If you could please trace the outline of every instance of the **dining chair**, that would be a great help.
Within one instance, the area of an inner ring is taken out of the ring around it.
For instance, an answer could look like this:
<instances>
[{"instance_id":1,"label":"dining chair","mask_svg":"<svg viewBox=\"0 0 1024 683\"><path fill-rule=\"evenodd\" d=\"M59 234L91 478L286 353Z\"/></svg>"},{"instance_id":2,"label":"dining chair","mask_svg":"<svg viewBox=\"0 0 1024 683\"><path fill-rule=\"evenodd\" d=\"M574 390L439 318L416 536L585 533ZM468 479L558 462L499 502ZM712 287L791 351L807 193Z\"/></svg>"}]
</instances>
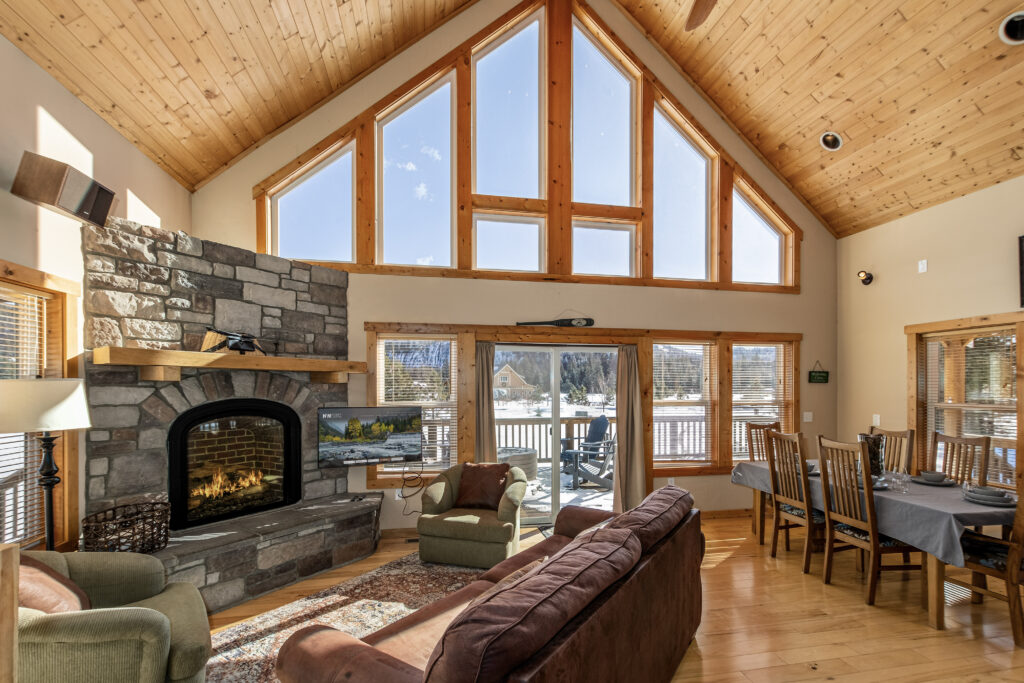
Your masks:
<instances>
[{"instance_id":1,"label":"dining chair","mask_svg":"<svg viewBox=\"0 0 1024 683\"><path fill-rule=\"evenodd\" d=\"M910 429L902 431L885 430L875 426L871 426L869 431L870 435L880 435L884 436L883 445L882 462L883 470L893 472L910 473L911 463L913 458L914 430Z\"/></svg>"},{"instance_id":2,"label":"dining chair","mask_svg":"<svg viewBox=\"0 0 1024 683\"><path fill-rule=\"evenodd\" d=\"M790 551L790 529L802 527L806 529L803 558L803 573L809 573L813 541L817 531L823 528L825 521L824 515L812 507L809 492L807 463L801 447L802 433L784 434L768 429L765 434L771 486L774 517L771 552L771 558L776 556L779 532L785 531L785 550Z\"/></svg>"},{"instance_id":3,"label":"dining chair","mask_svg":"<svg viewBox=\"0 0 1024 683\"><path fill-rule=\"evenodd\" d=\"M932 436L932 446L929 454L928 469L942 472L959 484L969 481L982 485L986 484L988 460L991 447L991 438L987 436L977 437L955 437L935 431ZM944 456L940 467L937 461L938 451L941 444Z\"/></svg>"},{"instance_id":4,"label":"dining chair","mask_svg":"<svg viewBox=\"0 0 1024 683\"><path fill-rule=\"evenodd\" d=\"M980 602L984 595L1008 602L1009 607L1011 627L1015 645L1024 649L1024 613L1020 590L1024 569L1024 509L1018 504L1009 538L1005 540L988 536L967 528L960 537L965 559L965 567L972 571L972 582L946 576L946 581L967 589L972 592L972 602ZM1006 587L1006 595L989 590L985 579L989 576L1003 580ZM1023 488L1019 478L1017 487L1018 501Z\"/></svg>"},{"instance_id":5,"label":"dining chair","mask_svg":"<svg viewBox=\"0 0 1024 683\"><path fill-rule=\"evenodd\" d=\"M767 461L767 441L766 434L767 430L781 431L781 423L777 421L770 423L761 423L745 422L745 433L750 461ZM753 494L754 513L752 517L752 531L757 533L759 545L764 543L765 520L764 514L765 508L765 494L761 491L754 489Z\"/></svg>"},{"instance_id":6,"label":"dining chair","mask_svg":"<svg viewBox=\"0 0 1024 683\"><path fill-rule=\"evenodd\" d=\"M881 571L921 570L924 562L923 552L921 564L881 564L881 556L887 554L905 554L920 550L878 532L867 443L846 443L829 440L819 435L818 446L825 512L825 554L824 583L830 584L834 553L851 549L868 552L868 581L866 601L870 606L874 604Z\"/></svg>"}]
</instances>

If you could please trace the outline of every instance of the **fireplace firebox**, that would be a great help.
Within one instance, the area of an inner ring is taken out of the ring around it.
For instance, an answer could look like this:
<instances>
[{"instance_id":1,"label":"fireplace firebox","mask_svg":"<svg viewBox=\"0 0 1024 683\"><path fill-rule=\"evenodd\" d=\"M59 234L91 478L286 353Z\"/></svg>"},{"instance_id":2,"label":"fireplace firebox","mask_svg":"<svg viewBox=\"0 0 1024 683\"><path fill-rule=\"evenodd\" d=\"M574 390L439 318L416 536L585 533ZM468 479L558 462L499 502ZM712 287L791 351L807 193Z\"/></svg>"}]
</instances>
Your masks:
<instances>
[{"instance_id":1,"label":"fireplace firebox","mask_svg":"<svg viewBox=\"0 0 1024 683\"><path fill-rule=\"evenodd\" d=\"M181 414L172 424L168 434L170 523L172 529L181 529L248 514L297 502L301 496L301 426L297 414L285 404L259 399L230 399L200 405Z\"/></svg>"}]
</instances>

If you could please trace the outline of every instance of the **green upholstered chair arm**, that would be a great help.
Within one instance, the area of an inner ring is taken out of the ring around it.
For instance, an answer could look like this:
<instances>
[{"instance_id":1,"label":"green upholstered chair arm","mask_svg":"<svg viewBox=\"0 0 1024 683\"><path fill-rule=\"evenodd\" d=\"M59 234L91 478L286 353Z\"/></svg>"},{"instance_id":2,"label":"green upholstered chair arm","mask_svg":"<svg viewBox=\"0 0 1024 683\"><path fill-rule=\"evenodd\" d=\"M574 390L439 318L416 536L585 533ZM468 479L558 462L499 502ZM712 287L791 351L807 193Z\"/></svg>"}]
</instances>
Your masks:
<instances>
[{"instance_id":1,"label":"green upholstered chair arm","mask_svg":"<svg viewBox=\"0 0 1024 683\"><path fill-rule=\"evenodd\" d=\"M116 607L148 598L160 593L166 585L164 565L156 558L145 554L122 552L113 553L103 552L77 552L64 554L70 577L89 597L93 608Z\"/></svg>"},{"instance_id":2,"label":"green upholstered chair arm","mask_svg":"<svg viewBox=\"0 0 1024 683\"><path fill-rule=\"evenodd\" d=\"M434 478L423 491L421 503L421 509L424 514L440 514L453 508L457 492L456 484L452 480L453 471L456 468L451 468ZM453 473L461 476L461 466L455 466L459 468Z\"/></svg>"},{"instance_id":3,"label":"green upholstered chair arm","mask_svg":"<svg viewBox=\"0 0 1024 683\"><path fill-rule=\"evenodd\" d=\"M504 493L499 504L497 515L499 520L503 522L515 522L519 510L526 492L527 480L525 473L519 467L512 467L509 472Z\"/></svg>"},{"instance_id":4,"label":"green upholstered chair arm","mask_svg":"<svg viewBox=\"0 0 1024 683\"><path fill-rule=\"evenodd\" d=\"M24 610L19 615L18 645L19 651L19 682L26 683L65 681L87 682L136 681L143 683L161 683L165 680L170 638L170 622L165 616L153 610L141 608L118 608L47 614L38 613L34 610Z\"/></svg>"}]
</instances>

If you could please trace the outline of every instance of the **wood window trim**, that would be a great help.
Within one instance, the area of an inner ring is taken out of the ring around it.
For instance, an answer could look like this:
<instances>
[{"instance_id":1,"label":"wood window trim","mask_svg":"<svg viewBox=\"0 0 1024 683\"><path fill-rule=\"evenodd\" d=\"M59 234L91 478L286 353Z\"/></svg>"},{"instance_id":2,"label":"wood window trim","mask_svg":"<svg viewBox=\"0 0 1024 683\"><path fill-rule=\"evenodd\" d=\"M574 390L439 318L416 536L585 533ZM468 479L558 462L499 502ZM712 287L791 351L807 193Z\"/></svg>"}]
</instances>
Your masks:
<instances>
[{"instance_id":1,"label":"wood window trim","mask_svg":"<svg viewBox=\"0 0 1024 683\"><path fill-rule=\"evenodd\" d=\"M49 341L60 343L62 360L59 377L79 377L81 353L79 345L78 322L78 307L82 292L80 283L32 268L0 259L0 281L38 291L52 296L51 302L60 306L59 316L62 327L47 332ZM71 551L77 549L79 532L79 431L61 432L54 455L60 471L61 482L55 490L54 504L55 548L59 551Z\"/></svg>"},{"instance_id":2,"label":"wood window trim","mask_svg":"<svg viewBox=\"0 0 1024 683\"><path fill-rule=\"evenodd\" d=\"M755 182L583 0L525 0L299 156L255 185L257 251L269 254L269 196L343 144L356 139L356 263L307 262L348 272L433 277L603 284L799 294L802 231ZM455 73L455 170L453 188L455 203L454 261L451 268L378 264L377 233L376 121L453 69ZM547 121L542 148L546 151L544 199L480 196L472 191L472 55L543 7L545 11L547 81L545 95ZM634 191L640 205L632 207L572 203L571 170L571 30L577 20L637 78L639 111L634 124L635 154ZM695 145L709 156L712 165L709 183L708 279L696 281L653 277L653 108L656 103L666 110ZM545 218L546 273L473 269L473 210ZM734 179L785 238L782 284L733 283L731 264L731 202ZM629 220L637 225L634 259L639 263L632 278L572 274L572 223L574 219Z\"/></svg>"},{"instance_id":3,"label":"wood window trim","mask_svg":"<svg viewBox=\"0 0 1024 683\"><path fill-rule=\"evenodd\" d=\"M380 335L430 338L440 336L456 338L458 346L458 388L457 406L459 463L472 461L475 448L476 416L475 393L476 341L500 343L606 345L637 344L644 427L645 475L648 492L652 490L654 478L729 474L733 468L731 447L732 343L787 343L792 347L793 397L791 412L795 425L800 408L799 377L799 346L804 336L800 333L783 333L617 328L557 328L537 326L365 322L367 370L367 405L376 405L376 346ZM713 422L718 425L712 464L655 466L653 459L653 343L680 343L713 341L718 347L718 400ZM400 473L379 473L375 465L366 468L367 488L371 490L399 488L420 483L417 478L407 482ZM428 479L442 470L423 471L422 478Z\"/></svg>"},{"instance_id":4,"label":"wood window trim","mask_svg":"<svg viewBox=\"0 0 1024 683\"><path fill-rule=\"evenodd\" d=\"M924 431L927 425L926 364L925 341L933 334L980 331L996 327L1015 328L1018 342L1016 349L1016 378L1024 377L1024 349L1020 343L1024 335L1024 312L1017 311L1005 313L974 316L905 326L904 331L907 337L907 428L915 430L915 439L912 469L914 474L926 467L930 435ZM1017 444L1024 443L1024 402L1018 397L1016 414L1017 420ZM1019 487L1024 476L1024 468L1018 464L1016 476Z\"/></svg>"}]
</instances>

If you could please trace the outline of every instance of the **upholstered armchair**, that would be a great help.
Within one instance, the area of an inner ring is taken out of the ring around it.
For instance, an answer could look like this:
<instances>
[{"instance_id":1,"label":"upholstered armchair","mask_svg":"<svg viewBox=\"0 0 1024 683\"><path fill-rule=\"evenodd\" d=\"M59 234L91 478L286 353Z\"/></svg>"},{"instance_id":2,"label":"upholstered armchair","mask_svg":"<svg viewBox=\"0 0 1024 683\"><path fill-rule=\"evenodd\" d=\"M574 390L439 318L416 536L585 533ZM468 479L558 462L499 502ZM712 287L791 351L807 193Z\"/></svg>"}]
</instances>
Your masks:
<instances>
[{"instance_id":1,"label":"upholstered armchair","mask_svg":"<svg viewBox=\"0 0 1024 683\"><path fill-rule=\"evenodd\" d=\"M49 613L19 606L18 625L18 680L22 683L64 681L113 683L120 682L162 683L166 681L199 683L205 680L205 667L211 652L211 640L205 605L197 589L190 583L166 583L163 564L153 556L132 553L79 552L71 553L27 551L24 555L41 563L70 580L89 597L90 609Z\"/></svg>"},{"instance_id":2,"label":"upholstered armchair","mask_svg":"<svg viewBox=\"0 0 1024 683\"><path fill-rule=\"evenodd\" d=\"M520 509L526 491L527 480L523 471L516 467L510 468L505 480L504 491L495 509L479 507L458 507L460 483L465 465L459 464L441 473L428 484L422 495L422 512L417 525L419 536L419 554L423 561L489 568L519 551Z\"/></svg>"}]
</instances>

